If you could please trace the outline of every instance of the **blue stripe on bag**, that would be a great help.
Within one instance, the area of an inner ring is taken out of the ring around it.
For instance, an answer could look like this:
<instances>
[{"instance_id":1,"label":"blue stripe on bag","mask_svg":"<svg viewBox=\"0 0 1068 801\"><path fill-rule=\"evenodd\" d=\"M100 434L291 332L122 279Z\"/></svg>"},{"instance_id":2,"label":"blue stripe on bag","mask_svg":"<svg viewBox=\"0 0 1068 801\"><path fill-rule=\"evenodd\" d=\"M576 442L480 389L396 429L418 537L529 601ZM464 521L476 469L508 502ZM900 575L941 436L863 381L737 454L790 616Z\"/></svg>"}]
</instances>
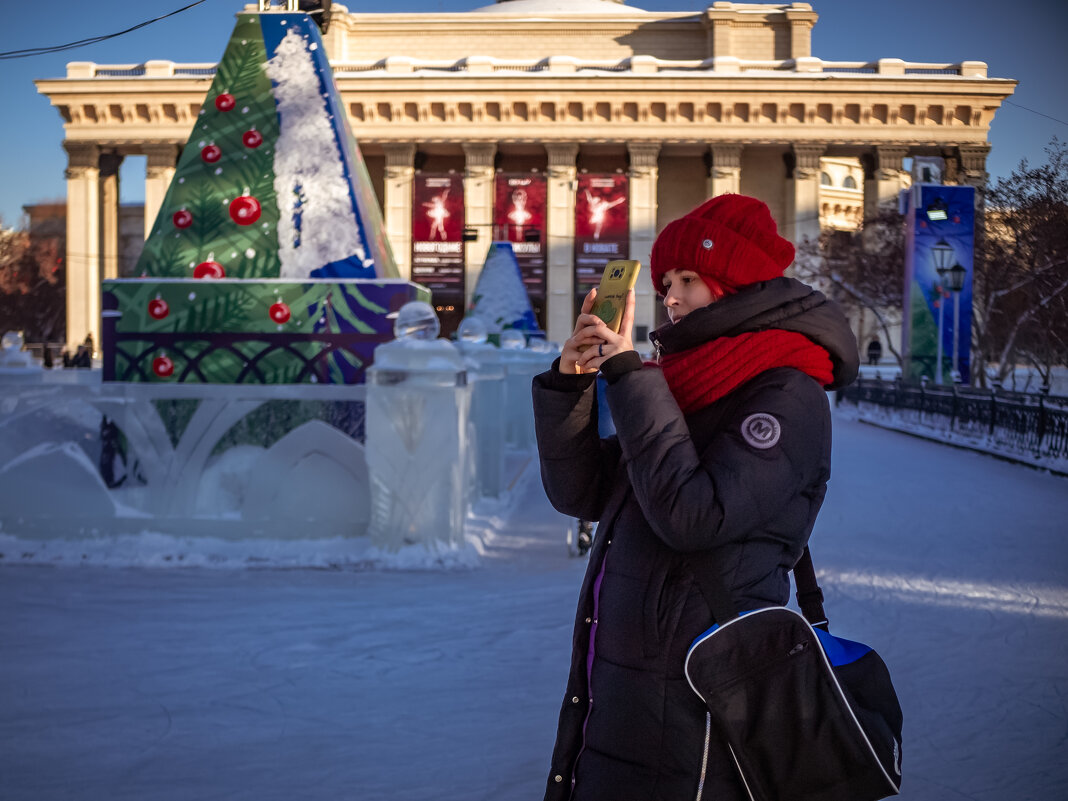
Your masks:
<instances>
[{"instance_id":1,"label":"blue stripe on bag","mask_svg":"<svg viewBox=\"0 0 1068 801\"><path fill-rule=\"evenodd\" d=\"M827 657L833 667L837 667L851 663L861 658L872 650L869 646L861 643L837 637L821 629L813 629L819 639Z\"/></svg>"}]
</instances>

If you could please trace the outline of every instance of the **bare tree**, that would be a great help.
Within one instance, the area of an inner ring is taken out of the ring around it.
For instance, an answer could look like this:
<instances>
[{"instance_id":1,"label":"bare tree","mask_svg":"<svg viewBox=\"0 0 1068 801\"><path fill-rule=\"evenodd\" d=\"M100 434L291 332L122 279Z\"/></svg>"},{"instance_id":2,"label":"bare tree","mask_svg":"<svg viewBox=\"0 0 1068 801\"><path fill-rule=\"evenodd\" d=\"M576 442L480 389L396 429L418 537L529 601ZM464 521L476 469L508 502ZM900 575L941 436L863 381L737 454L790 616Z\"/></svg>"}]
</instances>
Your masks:
<instances>
[{"instance_id":1,"label":"bare tree","mask_svg":"<svg viewBox=\"0 0 1068 801\"><path fill-rule=\"evenodd\" d=\"M60 236L37 236L25 231L4 229L0 225L0 331L23 331L26 341L54 341L62 338L65 326L64 239Z\"/></svg>"},{"instance_id":2,"label":"bare tree","mask_svg":"<svg viewBox=\"0 0 1068 801\"><path fill-rule=\"evenodd\" d=\"M1009 176L998 181L986 194L985 224L976 231L973 345L974 372L983 386L989 379L1004 382L1018 363L1031 363L1047 382L1053 366L1068 363L1068 151L1068 146L1054 138L1046 149L1049 163L1033 168L1024 160Z\"/></svg>"},{"instance_id":3,"label":"bare tree","mask_svg":"<svg viewBox=\"0 0 1068 801\"><path fill-rule=\"evenodd\" d=\"M823 229L817 242L806 240L798 246L794 272L800 280L815 285L839 303L849 316L866 309L873 315L894 358L901 364L901 356L891 331L901 323L902 293L905 259L905 219L895 207L884 206L856 232Z\"/></svg>"}]
</instances>

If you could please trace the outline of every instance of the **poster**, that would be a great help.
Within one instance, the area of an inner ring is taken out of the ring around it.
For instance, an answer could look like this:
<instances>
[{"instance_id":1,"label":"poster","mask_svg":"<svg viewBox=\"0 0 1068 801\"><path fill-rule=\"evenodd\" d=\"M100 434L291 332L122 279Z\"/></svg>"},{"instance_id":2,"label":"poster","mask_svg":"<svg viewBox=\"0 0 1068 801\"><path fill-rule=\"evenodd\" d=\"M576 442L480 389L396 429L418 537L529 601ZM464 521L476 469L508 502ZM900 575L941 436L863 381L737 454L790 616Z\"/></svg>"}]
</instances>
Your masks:
<instances>
[{"instance_id":1,"label":"poster","mask_svg":"<svg viewBox=\"0 0 1068 801\"><path fill-rule=\"evenodd\" d=\"M902 335L907 377L915 381L926 375L932 381L948 384L953 382L955 368L961 383L970 384L970 353L972 313L972 286L974 251L974 214L975 192L974 187L919 184L909 189L907 215L906 270ZM947 271L958 265L963 269L963 286L959 292L950 292L948 274L939 275L939 264ZM942 356L940 370L938 354Z\"/></svg>"},{"instance_id":2,"label":"poster","mask_svg":"<svg viewBox=\"0 0 1068 801\"><path fill-rule=\"evenodd\" d=\"M462 305L465 289L465 251L462 236L464 225L464 197L462 176L454 174L415 174L414 179L412 217L412 280L431 289L436 306L447 301L449 305Z\"/></svg>"},{"instance_id":3,"label":"poster","mask_svg":"<svg viewBox=\"0 0 1068 801\"><path fill-rule=\"evenodd\" d=\"M575 211L574 265L575 269L575 309L576 315L583 299L591 287L597 286L606 264L610 261L629 258L629 223L628 178L622 174L580 174L578 178Z\"/></svg>"},{"instance_id":4,"label":"poster","mask_svg":"<svg viewBox=\"0 0 1068 801\"><path fill-rule=\"evenodd\" d=\"M527 293L541 328L545 329L546 283L546 210L547 180L543 173L498 173L496 177L494 213L494 239L511 243Z\"/></svg>"}]
</instances>

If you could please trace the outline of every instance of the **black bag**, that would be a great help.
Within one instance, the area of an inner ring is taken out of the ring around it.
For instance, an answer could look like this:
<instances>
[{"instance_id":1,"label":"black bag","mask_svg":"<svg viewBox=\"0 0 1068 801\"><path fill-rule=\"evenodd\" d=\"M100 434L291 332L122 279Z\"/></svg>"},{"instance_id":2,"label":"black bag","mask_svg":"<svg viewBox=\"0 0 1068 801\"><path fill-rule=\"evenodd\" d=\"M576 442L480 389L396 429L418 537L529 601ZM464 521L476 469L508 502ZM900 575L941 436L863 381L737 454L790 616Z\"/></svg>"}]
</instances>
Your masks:
<instances>
[{"instance_id":1,"label":"black bag","mask_svg":"<svg viewBox=\"0 0 1068 801\"><path fill-rule=\"evenodd\" d=\"M826 629L820 592L807 550L795 570L799 602L806 616L784 607L772 607L737 615L722 582L704 579L699 583L719 623L695 639L686 657L685 672L691 687L705 702L712 718L728 744L746 788L754 801L872 801L897 794L900 788L902 712L886 666L877 653L866 645L832 636Z\"/></svg>"}]
</instances>

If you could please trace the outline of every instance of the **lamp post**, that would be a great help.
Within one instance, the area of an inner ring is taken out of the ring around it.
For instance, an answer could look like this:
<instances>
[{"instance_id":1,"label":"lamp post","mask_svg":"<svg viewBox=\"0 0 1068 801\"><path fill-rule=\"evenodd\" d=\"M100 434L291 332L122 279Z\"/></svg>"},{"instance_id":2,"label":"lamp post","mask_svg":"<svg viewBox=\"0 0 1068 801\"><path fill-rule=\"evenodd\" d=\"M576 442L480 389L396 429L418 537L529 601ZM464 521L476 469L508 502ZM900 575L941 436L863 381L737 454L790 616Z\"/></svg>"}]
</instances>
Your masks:
<instances>
[{"instance_id":1,"label":"lamp post","mask_svg":"<svg viewBox=\"0 0 1068 801\"><path fill-rule=\"evenodd\" d=\"M931 247L932 259L941 283L936 286L939 308L936 359L936 368L935 380L940 386L943 382L943 347L944 325L944 308L943 285L950 270L949 265L953 255L953 249L944 239L940 239L935 245Z\"/></svg>"},{"instance_id":2,"label":"lamp post","mask_svg":"<svg viewBox=\"0 0 1068 801\"><path fill-rule=\"evenodd\" d=\"M965 282L966 270L961 264L955 263L947 272L948 281L947 285L954 299L953 334L952 367L954 382L960 382L961 378L958 365L959 355L959 298Z\"/></svg>"}]
</instances>

